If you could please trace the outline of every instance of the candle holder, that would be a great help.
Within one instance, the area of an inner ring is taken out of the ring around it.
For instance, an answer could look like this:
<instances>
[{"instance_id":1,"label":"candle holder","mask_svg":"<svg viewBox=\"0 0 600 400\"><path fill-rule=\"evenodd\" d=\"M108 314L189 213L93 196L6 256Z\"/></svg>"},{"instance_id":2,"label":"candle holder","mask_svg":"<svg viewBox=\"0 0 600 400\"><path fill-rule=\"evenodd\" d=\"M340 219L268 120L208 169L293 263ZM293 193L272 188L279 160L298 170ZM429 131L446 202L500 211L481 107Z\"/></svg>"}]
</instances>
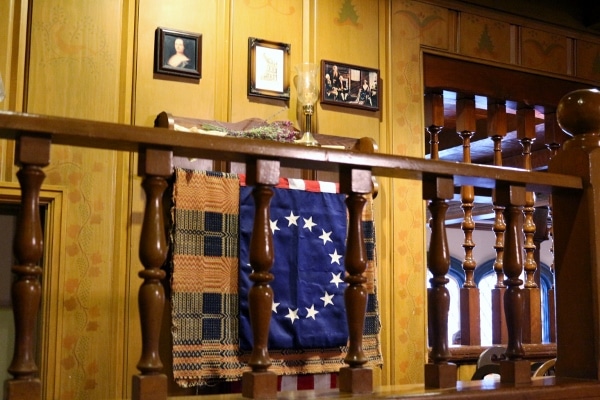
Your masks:
<instances>
[{"instance_id":1,"label":"candle holder","mask_svg":"<svg viewBox=\"0 0 600 400\"><path fill-rule=\"evenodd\" d=\"M318 78L318 65L311 63L304 63L295 67L298 75L297 86L298 102L302 104L302 108L305 119L305 131L300 139L294 141L295 143L310 146L319 146L318 142L314 137L311 131L312 125L312 116L314 112L314 103L317 101L319 93Z\"/></svg>"}]
</instances>

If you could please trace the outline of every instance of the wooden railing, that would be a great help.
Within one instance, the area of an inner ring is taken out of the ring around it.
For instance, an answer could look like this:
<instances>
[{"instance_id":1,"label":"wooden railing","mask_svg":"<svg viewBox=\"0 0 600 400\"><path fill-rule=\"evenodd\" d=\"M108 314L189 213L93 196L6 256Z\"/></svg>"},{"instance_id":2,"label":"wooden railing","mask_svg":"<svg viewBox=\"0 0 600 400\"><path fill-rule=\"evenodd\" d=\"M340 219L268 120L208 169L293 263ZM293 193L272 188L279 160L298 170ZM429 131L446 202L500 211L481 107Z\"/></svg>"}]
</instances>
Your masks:
<instances>
[{"instance_id":1,"label":"wooden railing","mask_svg":"<svg viewBox=\"0 0 600 400\"><path fill-rule=\"evenodd\" d=\"M512 165L525 170L533 170L533 145L537 144L537 169L546 169L547 164L540 164L540 160L547 162L557 151L566 137L557 135L556 106L527 105L522 101L510 101L438 88L426 88L424 107L426 137L430 143L428 157L435 160L444 159L456 160L460 149L461 162L471 163L473 154L477 162L502 166L504 157L512 159ZM453 204L450 208L446 218L447 225L460 225L464 239L462 244L464 257L460 273L465 280L460 290L459 313L460 321L460 335L459 344L470 348L451 349L451 360L462 363L476 360L482 349L483 340L480 333L490 329L492 341L485 345L506 345L508 341L503 302L506 287L502 263L506 225L504 221L503 207L496 202L493 192L475 194L473 186L467 185L460 188L460 200L456 190ZM553 326L543 319L545 303L549 315L554 315L553 290L549 289L546 297L541 288L539 254L541 241L548 240L547 214L550 195L537 201L535 192L527 191L523 214L523 221L525 260L523 343L545 350L545 358L555 358L555 336ZM493 232L495 237L494 250L496 254L493 271L496 275L496 283L490 294L482 292L474 276L482 275L480 267L485 269L487 265L479 265L473 254L477 241L475 230ZM490 309L482 311L491 313L492 327L484 325L487 321L480 321L480 308L487 304L483 299L491 298ZM543 342L543 328L548 328L550 342ZM463 144L454 146L447 136L452 136ZM460 254L462 250L454 248L453 254ZM447 138L440 144L440 136ZM541 79L534 76L532 80Z\"/></svg>"},{"instance_id":2,"label":"wooden railing","mask_svg":"<svg viewBox=\"0 0 600 400\"><path fill-rule=\"evenodd\" d=\"M0 138L16 141L15 161L20 167L18 175L22 190L21 208L15 241L17 263L12 270L16 277L12 289L16 333L14 357L8 371L14 377L5 384L5 399L41 399L41 387L34 355L34 327L41 297L41 223L39 213L39 191L44 178L43 168L50 163L50 146L56 144L139 152L139 173L147 196L140 241L140 258L144 267L140 274L139 304L142 330L142 352L133 386L133 399L165 399L167 385L158 350L160 329L165 298L161 281L167 250L161 199L172 171L173 155L247 163L247 180L255 186L256 209L250 259L253 269L250 302L255 347L249 363L251 370L243 376L243 396L258 398L274 397L276 390L276 376L269 371L270 361L267 343L271 307L270 270L273 259L272 237L269 227L269 204L273 186L277 184L282 166L340 172L340 190L348 195L349 227L346 261L346 309L349 326L349 351L339 377L340 392L372 394L372 372L366 367L362 346L366 293L364 286L365 255L360 220L365 195L372 191L372 176L417 180L423 182L423 199L428 201L431 214L431 243L427 261L434 278L428 296L429 327L432 339L430 361L425 367L425 388L457 387L452 396L469 393L457 386L455 366L450 363L447 336L448 291L445 287L449 261L444 214L455 187L465 185L495 189L497 206L503 207L505 223L503 260L506 288L504 302L508 331L507 360L501 363L501 382L511 388L510 393L486 394L498 398L513 397L515 391L553 390L555 399L593 398L600 387L600 302L599 298L600 252L600 217L598 213L600 176L594 172L599 166L600 94L587 91L567 95L558 113L564 128L576 135L553 160L547 173L448 162L382 154L373 154L226 137L208 138L182 132L157 133L157 129L5 112L0 113ZM542 385L531 383L529 363L525 361L522 335L523 292L520 277L524 265L522 214L527 190L553 194L558 342L556 376ZM593 383L582 387L580 383L551 385L569 378L586 379Z\"/></svg>"}]
</instances>

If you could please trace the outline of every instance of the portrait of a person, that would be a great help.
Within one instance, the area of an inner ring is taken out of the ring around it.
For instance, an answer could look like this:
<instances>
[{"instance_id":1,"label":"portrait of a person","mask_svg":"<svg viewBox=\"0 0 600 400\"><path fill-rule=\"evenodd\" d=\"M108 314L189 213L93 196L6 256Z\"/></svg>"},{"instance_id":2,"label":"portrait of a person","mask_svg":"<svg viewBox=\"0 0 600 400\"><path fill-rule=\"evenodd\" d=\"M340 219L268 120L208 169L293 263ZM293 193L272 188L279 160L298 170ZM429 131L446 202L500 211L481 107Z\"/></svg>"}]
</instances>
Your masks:
<instances>
[{"instance_id":1,"label":"portrait of a person","mask_svg":"<svg viewBox=\"0 0 600 400\"><path fill-rule=\"evenodd\" d=\"M368 83L367 79L364 79L362 85L359 90L357 102L361 105L367 103L371 106L373 105L371 99L371 88L369 84Z\"/></svg>"},{"instance_id":2,"label":"portrait of a person","mask_svg":"<svg viewBox=\"0 0 600 400\"><path fill-rule=\"evenodd\" d=\"M325 76L325 89L326 97L335 100L337 100L338 93L338 89L334 87L329 73L328 72Z\"/></svg>"},{"instance_id":3,"label":"portrait of a person","mask_svg":"<svg viewBox=\"0 0 600 400\"><path fill-rule=\"evenodd\" d=\"M192 64L189 57L185 53L185 46L184 42L182 38L175 38L174 45L175 53L168 59L167 64L172 67L179 68L193 68Z\"/></svg>"},{"instance_id":4,"label":"portrait of a person","mask_svg":"<svg viewBox=\"0 0 600 400\"><path fill-rule=\"evenodd\" d=\"M333 65L329 73L332 85L335 90L335 100L342 101L346 101L348 96L347 89L347 80L340 72L337 65Z\"/></svg>"}]
</instances>

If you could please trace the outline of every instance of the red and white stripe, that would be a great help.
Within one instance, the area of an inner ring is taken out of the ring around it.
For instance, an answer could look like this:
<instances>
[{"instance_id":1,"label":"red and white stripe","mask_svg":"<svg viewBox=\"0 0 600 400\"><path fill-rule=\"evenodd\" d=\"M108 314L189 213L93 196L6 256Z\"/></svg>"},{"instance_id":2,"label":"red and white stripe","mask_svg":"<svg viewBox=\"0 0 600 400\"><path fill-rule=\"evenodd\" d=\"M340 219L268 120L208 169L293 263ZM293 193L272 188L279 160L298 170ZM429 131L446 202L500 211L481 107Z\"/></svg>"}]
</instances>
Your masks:
<instances>
[{"instance_id":1,"label":"red and white stripe","mask_svg":"<svg viewBox=\"0 0 600 400\"><path fill-rule=\"evenodd\" d=\"M333 389L337 388L337 374L315 374L311 375L288 375L280 376L278 382L278 390L283 392L284 391L309 390L316 390Z\"/></svg>"},{"instance_id":2,"label":"red and white stripe","mask_svg":"<svg viewBox=\"0 0 600 400\"><path fill-rule=\"evenodd\" d=\"M337 373L329 373L325 374L290 375L278 376L278 381L277 388L278 392L305 390L318 390L337 389ZM236 381L234 382L230 382L228 393L242 393L242 381Z\"/></svg>"},{"instance_id":3,"label":"red and white stripe","mask_svg":"<svg viewBox=\"0 0 600 400\"><path fill-rule=\"evenodd\" d=\"M312 192L335 193L339 193L339 185L338 183L322 181L306 180L302 179L286 178L280 177L279 184L275 187L279 188L297 190L302 190ZM246 176L241 174L239 176L241 186L246 186Z\"/></svg>"},{"instance_id":4,"label":"red and white stripe","mask_svg":"<svg viewBox=\"0 0 600 400\"><path fill-rule=\"evenodd\" d=\"M306 180L300 179L284 178L280 178L280 183L276 186L279 188L285 188L289 189L302 190L312 192L335 193L339 193L339 186L337 183L321 181Z\"/></svg>"}]
</instances>

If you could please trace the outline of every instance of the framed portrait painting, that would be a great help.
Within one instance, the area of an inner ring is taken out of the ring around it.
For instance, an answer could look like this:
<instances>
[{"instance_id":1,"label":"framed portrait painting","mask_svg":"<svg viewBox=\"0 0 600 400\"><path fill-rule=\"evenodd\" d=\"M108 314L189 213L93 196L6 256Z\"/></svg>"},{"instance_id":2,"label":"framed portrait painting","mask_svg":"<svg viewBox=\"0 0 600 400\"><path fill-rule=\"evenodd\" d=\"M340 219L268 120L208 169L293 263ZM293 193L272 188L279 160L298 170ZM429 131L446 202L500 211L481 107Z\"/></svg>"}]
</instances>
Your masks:
<instances>
[{"instance_id":1,"label":"framed portrait painting","mask_svg":"<svg viewBox=\"0 0 600 400\"><path fill-rule=\"evenodd\" d=\"M289 68L290 46L289 44L275 42L249 37L249 44L248 69L248 95L278 99L289 100L290 96L290 87Z\"/></svg>"},{"instance_id":2,"label":"framed portrait painting","mask_svg":"<svg viewBox=\"0 0 600 400\"><path fill-rule=\"evenodd\" d=\"M199 79L201 78L202 34L200 34L158 27L155 34L154 65L154 72L160 74L171 75Z\"/></svg>"},{"instance_id":3,"label":"framed portrait painting","mask_svg":"<svg viewBox=\"0 0 600 400\"><path fill-rule=\"evenodd\" d=\"M322 60L321 65L321 103L358 108L374 111L379 110L380 95L379 74L379 70L331 61L326 60Z\"/></svg>"}]
</instances>

